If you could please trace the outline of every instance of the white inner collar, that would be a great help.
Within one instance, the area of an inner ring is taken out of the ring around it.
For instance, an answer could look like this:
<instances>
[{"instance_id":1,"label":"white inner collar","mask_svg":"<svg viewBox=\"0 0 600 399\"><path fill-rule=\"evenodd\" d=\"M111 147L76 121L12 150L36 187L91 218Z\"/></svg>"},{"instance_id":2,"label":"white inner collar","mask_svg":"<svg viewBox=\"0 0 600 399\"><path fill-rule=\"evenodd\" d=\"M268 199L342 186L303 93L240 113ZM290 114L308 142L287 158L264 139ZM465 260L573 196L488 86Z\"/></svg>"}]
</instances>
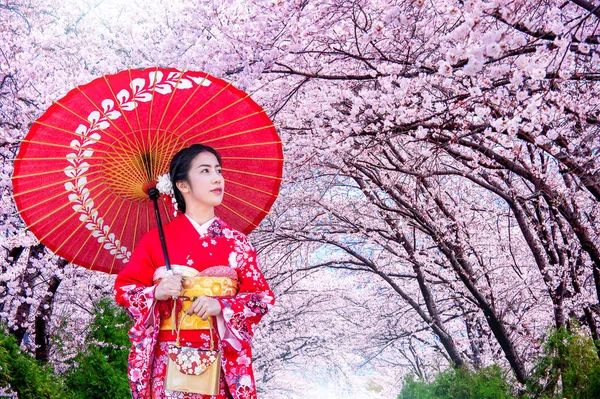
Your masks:
<instances>
[{"instance_id":1,"label":"white inner collar","mask_svg":"<svg viewBox=\"0 0 600 399\"><path fill-rule=\"evenodd\" d=\"M214 217L203 224L201 225L186 214L185 215L199 234L205 234L207 231L209 227L216 218L217 217Z\"/></svg>"}]
</instances>

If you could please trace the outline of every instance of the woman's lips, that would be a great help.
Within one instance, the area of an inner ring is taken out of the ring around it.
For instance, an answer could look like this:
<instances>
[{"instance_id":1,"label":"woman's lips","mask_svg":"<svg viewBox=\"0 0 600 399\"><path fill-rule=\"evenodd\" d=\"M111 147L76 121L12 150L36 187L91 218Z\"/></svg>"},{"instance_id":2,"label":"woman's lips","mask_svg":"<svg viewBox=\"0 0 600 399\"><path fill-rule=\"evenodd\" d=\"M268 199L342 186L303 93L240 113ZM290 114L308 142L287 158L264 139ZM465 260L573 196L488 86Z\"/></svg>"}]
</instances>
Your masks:
<instances>
[{"instance_id":1,"label":"woman's lips","mask_svg":"<svg viewBox=\"0 0 600 399\"><path fill-rule=\"evenodd\" d=\"M214 189L210 191L216 194L220 194L222 193L222 189L221 188L215 189Z\"/></svg>"}]
</instances>

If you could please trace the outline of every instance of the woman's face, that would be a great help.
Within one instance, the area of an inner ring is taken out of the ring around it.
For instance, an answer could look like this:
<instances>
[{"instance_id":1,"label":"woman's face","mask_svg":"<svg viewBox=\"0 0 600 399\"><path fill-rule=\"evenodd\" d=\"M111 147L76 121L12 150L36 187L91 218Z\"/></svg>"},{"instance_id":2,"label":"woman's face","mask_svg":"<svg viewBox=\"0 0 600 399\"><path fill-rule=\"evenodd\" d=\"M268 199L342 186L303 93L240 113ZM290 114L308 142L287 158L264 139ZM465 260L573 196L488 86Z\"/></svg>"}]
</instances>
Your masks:
<instances>
[{"instance_id":1,"label":"woman's face","mask_svg":"<svg viewBox=\"0 0 600 399\"><path fill-rule=\"evenodd\" d=\"M209 206L214 207L220 205L222 201L224 193L224 180L222 176L221 165L220 166L217 159L211 152L202 152L194 158L189 169L187 182L183 181L177 183L179 188L183 195L186 202L186 209L198 206Z\"/></svg>"}]
</instances>

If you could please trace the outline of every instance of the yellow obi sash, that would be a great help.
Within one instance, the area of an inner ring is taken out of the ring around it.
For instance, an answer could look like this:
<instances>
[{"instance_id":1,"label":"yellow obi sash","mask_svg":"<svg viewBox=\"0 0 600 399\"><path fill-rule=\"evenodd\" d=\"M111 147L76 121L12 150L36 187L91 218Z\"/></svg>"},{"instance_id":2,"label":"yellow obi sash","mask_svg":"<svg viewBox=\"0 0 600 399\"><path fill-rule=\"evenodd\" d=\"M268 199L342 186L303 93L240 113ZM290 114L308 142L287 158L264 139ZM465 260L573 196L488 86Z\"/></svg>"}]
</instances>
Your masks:
<instances>
[{"instance_id":1,"label":"yellow obi sash","mask_svg":"<svg viewBox=\"0 0 600 399\"><path fill-rule=\"evenodd\" d=\"M182 301L182 309L177 316L177 320L180 320L183 312L190 308L194 300L200 296L232 296L236 294L238 287L237 280L226 277L216 277L198 276L196 277L184 277L183 284L183 290L181 296L191 298ZM208 320L204 320L198 315L193 314L184 318L181 326L181 330L191 330L210 329ZM174 330L173 317L161 319L160 330Z\"/></svg>"}]
</instances>

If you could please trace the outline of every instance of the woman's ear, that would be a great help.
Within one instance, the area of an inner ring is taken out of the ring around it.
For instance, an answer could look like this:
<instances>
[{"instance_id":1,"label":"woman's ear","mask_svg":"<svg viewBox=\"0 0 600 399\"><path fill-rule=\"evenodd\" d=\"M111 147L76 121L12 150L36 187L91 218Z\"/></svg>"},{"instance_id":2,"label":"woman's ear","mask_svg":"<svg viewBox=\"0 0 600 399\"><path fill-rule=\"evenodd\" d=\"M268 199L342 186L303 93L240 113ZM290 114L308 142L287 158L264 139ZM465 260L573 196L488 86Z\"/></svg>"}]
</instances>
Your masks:
<instances>
[{"instance_id":1,"label":"woman's ear","mask_svg":"<svg viewBox=\"0 0 600 399\"><path fill-rule=\"evenodd\" d=\"M182 180L182 181L175 182L177 187L182 193L186 193L189 192L189 186L187 182Z\"/></svg>"}]
</instances>

